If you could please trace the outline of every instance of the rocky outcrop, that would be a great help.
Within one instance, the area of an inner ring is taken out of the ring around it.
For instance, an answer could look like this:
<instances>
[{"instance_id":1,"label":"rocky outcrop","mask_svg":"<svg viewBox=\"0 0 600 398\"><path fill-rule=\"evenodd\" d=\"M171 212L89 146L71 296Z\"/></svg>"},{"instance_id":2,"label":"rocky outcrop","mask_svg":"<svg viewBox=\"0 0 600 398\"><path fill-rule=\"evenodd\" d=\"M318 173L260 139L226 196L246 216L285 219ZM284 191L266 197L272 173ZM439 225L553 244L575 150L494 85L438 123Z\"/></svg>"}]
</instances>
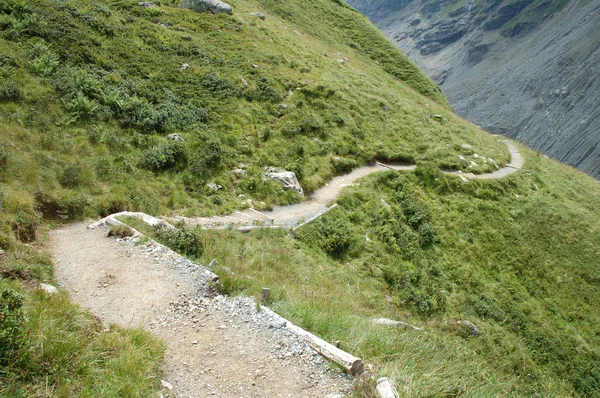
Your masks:
<instances>
[{"instance_id":1,"label":"rocky outcrop","mask_svg":"<svg viewBox=\"0 0 600 398\"><path fill-rule=\"evenodd\" d=\"M283 188L289 190L293 190L303 197L304 193L303 190L294 172L283 170L277 171L269 170L265 176L267 179L276 181L281 184Z\"/></svg>"},{"instance_id":2,"label":"rocky outcrop","mask_svg":"<svg viewBox=\"0 0 600 398\"><path fill-rule=\"evenodd\" d=\"M185 8L192 9L198 12L209 12L214 14L223 13L232 14L233 12L232 7L228 4L219 0L181 0L179 4L179 8Z\"/></svg>"},{"instance_id":3,"label":"rocky outcrop","mask_svg":"<svg viewBox=\"0 0 600 398\"><path fill-rule=\"evenodd\" d=\"M500 0L477 2L470 0L403 0L399 1L349 0L350 4L365 14L423 70L438 83L457 113L491 132L505 134L600 179L600 66L600 0L591 0L587 2L569 2L561 9L561 3L555 0Z\"/></svg>"}]
</instances>

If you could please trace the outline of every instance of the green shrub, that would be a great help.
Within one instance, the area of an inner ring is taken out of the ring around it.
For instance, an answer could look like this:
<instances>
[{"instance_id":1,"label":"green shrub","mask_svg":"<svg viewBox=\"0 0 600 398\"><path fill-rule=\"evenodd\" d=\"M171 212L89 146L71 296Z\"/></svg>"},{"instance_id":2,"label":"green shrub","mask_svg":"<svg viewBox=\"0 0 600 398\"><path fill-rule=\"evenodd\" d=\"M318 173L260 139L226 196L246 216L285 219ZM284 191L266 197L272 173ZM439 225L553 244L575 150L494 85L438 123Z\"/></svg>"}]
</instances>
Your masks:
<instances>
[{"instance_id":1,"label":"green shrub","mask_svg":"<svg viewBox=\"0 0 600 398\"><path fill-rule=\"evenodd\" d=\"M240 90L236 89L234 85L224 78L220 78L216 73L212 72L208 72L203 76L202 83L205 88L215 93L220 94L224 96L236 96L240 94Z\"/></svg>"},{"instance_id":2,"label":"green shrub","mask_svg":"<svg viewBox=\"0 0 600 398\"><path fill-rule=\"evenodd\" d=\"M33 71L43 77L48 77L54 74L59 67L60 63L58 55L51 50L43 41L39 41L33 45L29 52L29 66Z\"/></svg>"},{"instance_id":3,"label":"green shrub","mask_svg":"<svg viewBox=\"0 0 600 398\"><path fill-rule=\"evenodd\" d=\"M75 161L65 167L59 180L61 185L66 188L74 188L78 187L82 185L86 182L86 177L85 175L86 171L83 164L79 161Z\"/></svg>"},{"instance_id":4,"label":"green shrub","mask_svg":"<svg viewBox=\"0 0 600 398\"><path fill-rule=\"evenodd\" d=\"M21 209L18 209L15 215L15 220L13 223L13 230L15 234L16 238L22 242L32 242L36 240L37 236L37 229L39 225L40 220L38 215L33 208L25 207Z\"/></svg>"},{"instance_id":5,"label":"green shrub","mask_svg":"<svg viewBox=\"0 0 600 398\"><path fill-rule=\"evenodd\" d=\"M159 172L169 170L180 170L186 167L187 163L187 156L184 145L182 143L174 141L169 141L167 142L163 142L143 152L140 162L140 167L155 172Z\"/></svg>"},{"instance_id":6,"label":"green shrub","mask_svg":"<svg viewBox=\"0 0 600 398\"><path fill-rule=\"evenodd\" d=\"M74 98L69 101L63 101L66 111L74 117L84 119L88 119L92 117L98 108L98 105L96 101L88 98L84 93L80 91Z\"/></svg>"},{"instance_id":7,"label":"green shrub","mask_svg":"<svg viewBox=\"0 0 600 398\"><path fill-rule=\"evenodd\" d=\"M506 314L502 310L493 300L484 295L481 295L477 297L471 297L469 300L468 305L480 318L485 319L493 319L500 322L506 318Z\"/></svg>"},{"instance_id":8,"label":"green shrub","mask_svg":"<svg viewBox=\"0 0 600 398\"><path fill-rule=\"evenodd\" d=\"M23 96L21 86L19 83L12 79L7 79L0 82L0 102L17 102L21 100Z\"/></svg>"},{"instance_id":9,"label":"green shrub","mask_svg":"<svg viewBox=\"0 0 600 398\"><path fill-rule=\"evenodd\" d=\"M305 135L315 135L319 134L324 130L325 124L321 116L315 112L310 110L302 110L300 114L299 122L298 123L301 133Z\"/></svg>"},{"instance_id":10,"label":"green shrub","mask_svg":"<svg viewBox=\"0 0 600 398\"><path fill-rule=\"evenodd\" d=\"M274 87L273 89L273 83L264 77L260 77L256 84L256 95L257 99L265 101L274 102L279 102L283 99Z\"/></svg>"},{"instance_id":11,"label":"green shrub","mask_svg":"<svg viewBox=\"0 0 600 398\"><path fill-rule=\"evenodd\" d=\"M280 134L284 137L291 138L295 137L300 134L301 134L301 128L296 123L292 122L286 122L280 129Z\"/></svg>"},{"instance_id":12,"label":"green shrub","mask_svg":"<svg viewBox=\"0 0 600 398\"><path fill-rule=\"evenodd\" d=\"M348 252L354 241L351 229L349 223L345 218L341 217L332 218L332 217L321 218L314 222L312 226L304 231L299 232L300 239L314 246L318 247L330 256L334 258L339 258Z\"/></svg>"},{"instance_id":13,"label":"green shrub","mask_svg":"<svg viewBox=\"0 0 600 398\"><path fill-rule=\"evenodd\" d=\"M358 166L358 162L354 159L340 156L332 156L330 159L330 163L331 163L336 173L348 173L353 169Z\"/></svg>"},{"instance_id":14,"label":"green shrub","mask_svg":"<svg viewBox=\"0 0 600 398\"><path fill-rule=\"evenodd\" d=\"M224 146L218 134L213 131L209 130L198 133L190 151L190 172L196 177L205 178L215 173L220 167L224 157Z\"/></svg>"},{"instance_id":15,"label":"green shrub","mask_svg":"<svg viewBox=\"0 0 600 398\"><path fill-rule=\"evenodd\" d=\"M421 247L426 247L432 245L435 241L435 232L432 224L428 222L424 222L418 227L417 231L419 235L419 243Z\"/></svg>"},{"instance_id":16,"label":"green shrub","mask_svg":"<svg viewBox=\"0 0 600 398\"><path fill-rule=\"evenodd\" d=\"M8 165L9 157L9 153L7 149L4 146L0 145L0 175L3 175ZM1 211L1 207L0 205L0 209Z\"/></svg>"},{"instance_id":17,"label":"green shrub","mask_svg":"<svg viewBox=\"0 0 600 398\"><path fill-rule=\"evenodd\" d=\"M24 320L23 303L24 298L21 294L12 289L8 283L0 279L0 366L4 366L8 364L10 360L14 358L21 345L22 325Z\"/></svg>"},{"instance_id":18,"label":"green shrub","mask_svg":"<svg viewBox=\"0 0 600 398\"><path fill-rule=\"evenodd\" d=\"M200 228L191 228L185 227L181 229L172 230L158 227L154 229L158 241L179 253L194 258L199 258L202 256L204 248L202 240L202 232Z\"/></svg>"}]
</instances>

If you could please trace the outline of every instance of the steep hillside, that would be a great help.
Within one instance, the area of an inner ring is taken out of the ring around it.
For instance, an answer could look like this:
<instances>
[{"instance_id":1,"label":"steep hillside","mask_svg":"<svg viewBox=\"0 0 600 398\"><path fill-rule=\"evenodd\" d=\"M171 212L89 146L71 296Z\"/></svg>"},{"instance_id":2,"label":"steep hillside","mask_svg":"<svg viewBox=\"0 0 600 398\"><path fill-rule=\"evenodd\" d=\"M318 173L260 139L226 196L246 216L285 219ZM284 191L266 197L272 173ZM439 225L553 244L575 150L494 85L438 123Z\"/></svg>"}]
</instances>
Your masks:
<instances>
[{"instance_id":1,"label":"steep hillside","mask_svg":"<svg viewBox=\"0 0 600 398\"><path fill-rule=\"evenodd\" d=\"M457 113L490 131L505 134L596 177L600 177L600 71L596 66L600 61L600 1L594 1L436 1L377 2L365 0L350 0L351 4L371 18L375 24L439 84Z\"/></svg>"},{"instance_id":2,"label":"steep hillside","mask_svg":"<svg viewBox=\"0 0 600 398\"><path fill-rule=\"evenodd\" d=\"M454 114L438 87L362 15L339 0L232 0L233 14L198 13L168 1L155 5L126 0L105 1L0 0L0 313L0 396L151 396L160 385L161 342L140 330L107 329L97 320L71 304L64 293L50 297L36 288L40 282L52 282L52 264L44 249L45 231L56 224L128 210L173 217L227 214L250 207L263 211L300 202L337 176L376 161L417 165L403 176L392 171L371 175L343 191L337 209L297 232L260 230L245 234L228 230L146 231L205 264L216 258L224 292L257 296L262 286L272 287L271 306L295 322L374 364L377 375L390 375L401 389L414 396L594 395L600 387L598 249L600 245L600 184L583 174L519 146L525 160L524 168L498 180L470 180L440 172L447 169L478 173L491 172L510 162L510 154L502 140ZM271 168L294 171L306 196L264 177ZM378 328L371 323L380 316L424 326L426 331ZM369 396L369 382L356 385L356 395ZM480 329L474 334L466 319Z\"/></svg>"}]
</instances>

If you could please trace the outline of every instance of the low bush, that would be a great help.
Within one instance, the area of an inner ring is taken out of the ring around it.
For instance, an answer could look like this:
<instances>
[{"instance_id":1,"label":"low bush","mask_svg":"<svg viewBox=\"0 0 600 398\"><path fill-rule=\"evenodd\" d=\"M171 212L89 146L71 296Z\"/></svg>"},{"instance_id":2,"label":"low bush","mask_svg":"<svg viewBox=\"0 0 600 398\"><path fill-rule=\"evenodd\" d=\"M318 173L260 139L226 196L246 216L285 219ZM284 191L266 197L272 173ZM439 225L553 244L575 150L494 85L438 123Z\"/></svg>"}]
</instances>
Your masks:
<instances>
[{"instance_id":1,"label":"low bush","mask_svg":"<svg viewBox=\"0 0 600 398\"><path fill-rule=\"evenodd\" d=\"M163 142L143 152L140 162L140 167L157 173L168 170L181 170L185 168L188 160L186 151L184 146L181 142L169 141L167 142Z\"/></svg>"},{"instance_id":2,"label":"low bush","mask_svg":"<svg viewBox=\"0 0 600 398\"><path fill-rule=\"evenodd\" d=\"M333 258L339 259L345 255L351 247L354 242L353 235L348 221L342 217L332 218L334 217L325 217L317 220L309 227L305 227L305 229L298 232L298 236L300 240L305 242L312 246L318 247L324 252Z\"/></svg>"}]
</instances>

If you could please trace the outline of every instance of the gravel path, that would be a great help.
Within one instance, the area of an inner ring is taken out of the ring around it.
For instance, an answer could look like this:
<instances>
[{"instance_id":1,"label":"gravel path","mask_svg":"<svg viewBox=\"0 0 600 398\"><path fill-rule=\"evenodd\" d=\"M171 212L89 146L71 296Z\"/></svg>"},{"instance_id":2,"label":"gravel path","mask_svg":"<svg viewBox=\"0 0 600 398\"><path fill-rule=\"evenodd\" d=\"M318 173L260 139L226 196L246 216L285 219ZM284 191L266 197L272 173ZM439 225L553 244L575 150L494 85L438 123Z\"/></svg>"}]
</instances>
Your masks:
<instances>
[{"instance_id":1,"label":"gravel path","mask_svg":"<svg viewBox=\"0 0 600 398\"><path fill-rule=\"evenodd\" d=\"M73 301L88 309L106 323L129 327L142 327L152 331L166 342L167 348L164 367L164 397L323 397L334 393L347 392L351 381L338 371L330 370L329 364L285 327L285 323L280 317L268 310L258 312L254 300L246 298L228 298L214 293L206 269L159 245L143 243L136 239L106 238L106 228L87 229L88 224L80 223L52 231L50 237L50 248L54 256L56 277L60 287L69 291Z\"/></svg>"}]
</instances>

